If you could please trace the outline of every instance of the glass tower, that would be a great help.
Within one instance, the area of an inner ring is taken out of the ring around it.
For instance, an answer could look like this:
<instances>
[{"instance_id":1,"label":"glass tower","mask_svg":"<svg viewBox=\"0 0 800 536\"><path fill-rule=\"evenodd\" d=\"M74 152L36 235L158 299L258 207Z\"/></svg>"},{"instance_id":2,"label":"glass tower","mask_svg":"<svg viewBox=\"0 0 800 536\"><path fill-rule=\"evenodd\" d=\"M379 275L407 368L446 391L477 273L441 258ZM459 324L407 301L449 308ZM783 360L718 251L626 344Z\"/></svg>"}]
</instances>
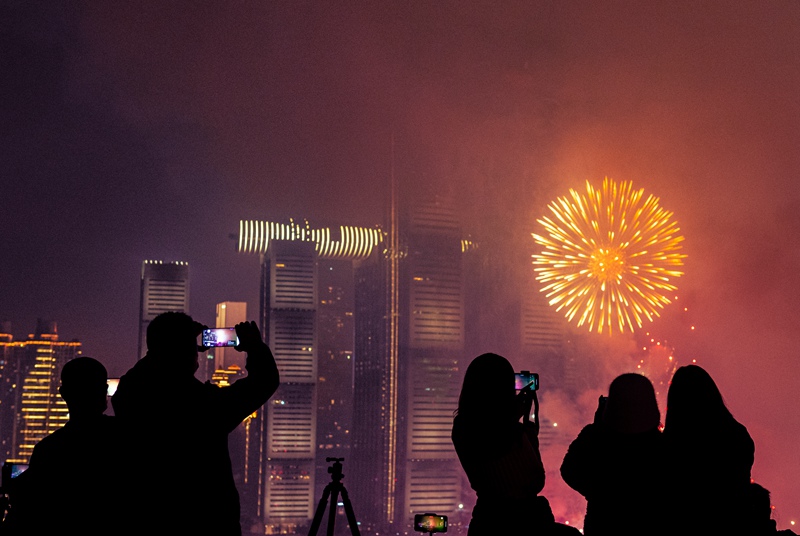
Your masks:
<instances>
[{"instance_id":1,"label":"glass tower","mask_svg":"<svg viewBox=\"0 0 800 536\"><path fill-rule=\"evenodd\" d=\"M163 312L171 311L189 313L189 267L187 262L167 262L152 260L145 260L142 265L140 293L139 342L137 359L143 357L146 352L146 328L150 321Z\"/></svg>"}]
</instances>

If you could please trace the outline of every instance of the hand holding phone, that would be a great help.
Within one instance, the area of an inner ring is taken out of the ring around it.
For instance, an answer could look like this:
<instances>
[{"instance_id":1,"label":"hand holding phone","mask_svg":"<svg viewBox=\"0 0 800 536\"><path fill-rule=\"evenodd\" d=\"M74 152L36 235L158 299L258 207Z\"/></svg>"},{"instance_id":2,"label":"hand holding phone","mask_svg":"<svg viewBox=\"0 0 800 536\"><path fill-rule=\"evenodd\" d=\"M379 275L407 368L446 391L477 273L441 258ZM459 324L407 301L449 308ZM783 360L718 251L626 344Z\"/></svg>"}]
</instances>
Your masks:
<instances>
[{"instance_id":1,"label":"hand holding phone","mask_svg":"<svg viewBox=\"0 0 800 536\"><path fill-rule=\"evenodd\" d=\"M235 348L238 351L248 352L257 348L265 344L262 338L261 333L255 321L246 321L237 324L235 328L238 338L238 342Z\"/></svg>"}]
</instances>

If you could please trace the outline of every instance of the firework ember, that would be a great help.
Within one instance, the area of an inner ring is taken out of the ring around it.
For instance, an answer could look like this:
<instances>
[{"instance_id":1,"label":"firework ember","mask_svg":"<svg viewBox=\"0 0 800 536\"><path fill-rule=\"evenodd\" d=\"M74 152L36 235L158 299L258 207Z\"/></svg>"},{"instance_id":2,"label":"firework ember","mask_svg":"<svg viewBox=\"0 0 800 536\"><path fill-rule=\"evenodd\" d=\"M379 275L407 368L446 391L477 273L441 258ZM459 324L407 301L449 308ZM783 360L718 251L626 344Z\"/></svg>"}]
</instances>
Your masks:
<instances>
[{"instance_id":1,"label":"firework ember","mask_svg":"<svg viewBox=\"0 0 800 536\"><path fill-rule=\"evenodd\" d=\"M548 206L553 215L536 220L545 228L542 234L532 233L534 240L545 249L532 256L538 280L552 305L559 311L564 310L566 318L579 326L588 325L590 331L604 332L634 330L634 326L641 327L644 319L652 321L670 300L667 295L677 289L673 281L684 273L679 270L686 255L680 253L682 238L672 213L660 207L658 198L651 195L645 197L643 189L634 190L631 181L616 182L606 177L600 189L596 189L587 181L585 194L570 188L570 196L559 198Z\"/></svg>"}]
</instances>

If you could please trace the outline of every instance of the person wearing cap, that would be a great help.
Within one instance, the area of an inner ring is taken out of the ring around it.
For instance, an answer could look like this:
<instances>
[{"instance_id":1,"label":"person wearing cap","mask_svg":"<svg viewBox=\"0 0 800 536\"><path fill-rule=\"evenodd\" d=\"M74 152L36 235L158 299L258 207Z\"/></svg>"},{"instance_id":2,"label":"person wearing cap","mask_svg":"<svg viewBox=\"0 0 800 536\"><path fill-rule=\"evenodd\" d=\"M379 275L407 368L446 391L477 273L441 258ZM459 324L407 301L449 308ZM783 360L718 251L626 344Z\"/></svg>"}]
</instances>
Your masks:
<instances>
[{"instance_id":1,"label":"person wearing cap","mask_svg":"<svg viewBox=\"0 0 800 536\"><path fill-rule=\"evenodd\" d=\"M111 400L114 412L123 427L135 476L131 485L141 504L140 512L130 520L138 534L181 534L227 536L241 534L239 495L235 485L228 445L228 435L247 418L263 406L279 387L279 373L273 354L263 340L255 322L241 322L234 327L240 344L233 348L247 353L246 366L247 375L228 386L221 387L195 378L199 352L207 349L198 345L198 337L205 327L183 312L165 312L153 319L146 329L147 354L122 376Z\"/></svg>"}]
</instances>

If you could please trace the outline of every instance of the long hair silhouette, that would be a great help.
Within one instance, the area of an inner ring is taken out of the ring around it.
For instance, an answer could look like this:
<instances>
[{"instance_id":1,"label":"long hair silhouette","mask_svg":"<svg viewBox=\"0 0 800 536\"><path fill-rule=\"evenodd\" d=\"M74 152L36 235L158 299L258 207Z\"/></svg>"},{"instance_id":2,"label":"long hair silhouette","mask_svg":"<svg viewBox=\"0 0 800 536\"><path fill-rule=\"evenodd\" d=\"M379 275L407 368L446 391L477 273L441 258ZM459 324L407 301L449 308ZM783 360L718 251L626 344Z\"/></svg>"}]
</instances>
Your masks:
<instances>
[{"instance_id":1,"label":"long hair silhouette","mask_svg":"<svg viewBox=\"0 0 800 536\"><path fill-rule=\"evenodd\" d=\"M665 420L665 432L672 432L684 430L694 430L714 428L719 425L727 425L734 421L734 417L729 410L718 387L708 372L698 365L687 365L677 369L672 378L667 397L667 408Z\"/></svg>"}]
</instances>

